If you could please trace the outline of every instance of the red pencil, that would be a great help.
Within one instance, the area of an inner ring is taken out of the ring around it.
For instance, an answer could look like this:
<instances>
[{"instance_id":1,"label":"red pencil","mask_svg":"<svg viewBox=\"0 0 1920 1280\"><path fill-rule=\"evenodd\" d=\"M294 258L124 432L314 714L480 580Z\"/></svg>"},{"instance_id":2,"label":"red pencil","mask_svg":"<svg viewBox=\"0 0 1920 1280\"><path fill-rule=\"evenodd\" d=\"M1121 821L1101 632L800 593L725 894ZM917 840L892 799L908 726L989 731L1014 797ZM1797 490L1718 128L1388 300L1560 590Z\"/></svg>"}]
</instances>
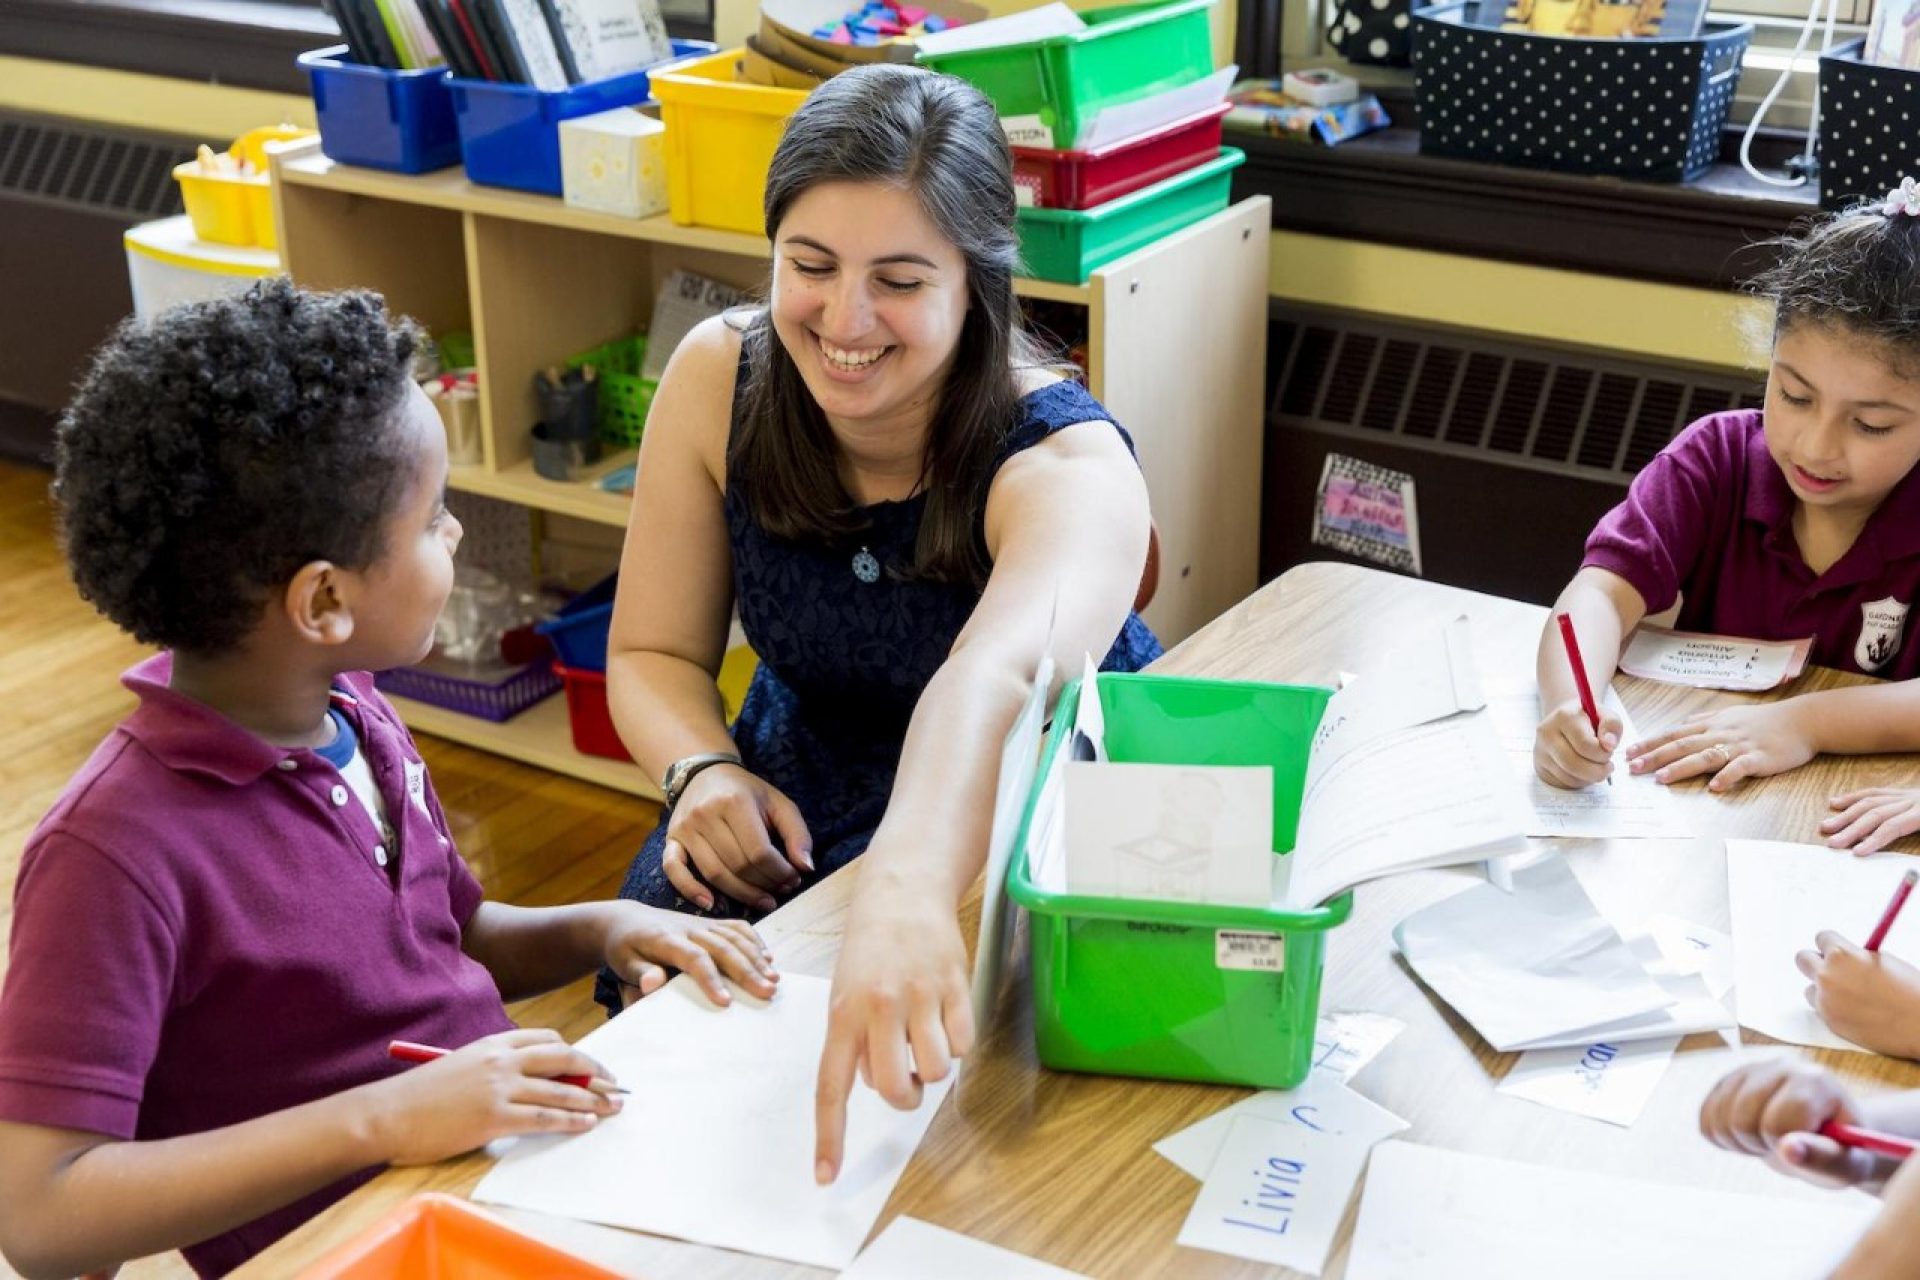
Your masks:
<instances>
[{"instance_id":1,"label":"red pencil","mask_svg":"<svg viewBox=\"0 0 1920 1280\"><path fill-rule=\"evenodd\" d=\"M1579 695L1583 711L1597 739L1600 733L1600 716L1577 640L1570 615L1563 612L1556 615L1560 632ZM1610 772L1607 780L1610 786L1612 781Z\"/></svg>"},{"instance_id":2,"label":"red pencil","mask_svg":"<svg viewBox=\"0 0 1920 1280\"><path fill-rule=\"evenodd\" d=\"M1896 1159L1903 1160L1914 1154L1916 1147L1914 1140L1890 1134L1829 1120L1820 1127L1819 1134L1847 1146L1859 1148Z\"/></svg>"},{"instance_id":3,"label":"red pencil","mask_svg":"<svg viewBox=\"0 0 1920 1280\"><path fill-rule=\"evenodd\" d=\"M443 1048L399 1040L394 1040L388 1046L389 1057L396 1060L414 1063L430 1062L447 1055L451 1051ZM565 1074L552 1078L561 1083L592 1091L627 1095L630 1090L603 1081L598 1089L594 1089L594 1078L578 1074Z\"/></svg>"},{"instance_id":4,"label":"red pencil","mask_svg":"<svg viewBox=\"0 0 1920 1280\"><path fill-rule=\"evenodd\" d=\"M1872 952L1878 951L1920 877L1920 870L1910 869L1904 874L1884 912L1865 944L1865 950Z\"/></svg>"}]
</instances>

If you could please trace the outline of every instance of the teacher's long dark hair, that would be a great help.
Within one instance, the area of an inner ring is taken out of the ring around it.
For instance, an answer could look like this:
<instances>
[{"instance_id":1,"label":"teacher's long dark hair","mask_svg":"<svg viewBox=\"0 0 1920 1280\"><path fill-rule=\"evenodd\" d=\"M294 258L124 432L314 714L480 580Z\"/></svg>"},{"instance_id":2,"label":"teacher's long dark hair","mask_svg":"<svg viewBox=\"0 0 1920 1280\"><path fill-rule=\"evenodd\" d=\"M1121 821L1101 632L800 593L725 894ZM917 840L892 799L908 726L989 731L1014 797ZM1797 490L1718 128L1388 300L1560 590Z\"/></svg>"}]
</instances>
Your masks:
<instances>
[{"instance_id":1,"label":"teacher's long dark hair","mask_svg":"<svg viewBox=\"0 0 1920 1280\"><path fill-rule=\"evenodd\" d=\"M919 485L928 497L913 565L894 567L907 576L983 586L989 567L981 529L986 484L1018 403L1015 366L1043 363L1022 328L1012 285L1019 264L1011 158L994 107L977 89L956 78L896 64L878 64L842 72L816 89L790 120L770 167L763 209L768 236L775 240L786 212L813 185L835 181L895 183L913 194L931 221L965 258L970 303L952 363L933 412ZM727 460L728 485L738 486L759 525L778 537L847 542L868 523L841 481L830 426L762 309L743 335L750 369L741 422L731 437Z\"/></svg>"}]
</instances>

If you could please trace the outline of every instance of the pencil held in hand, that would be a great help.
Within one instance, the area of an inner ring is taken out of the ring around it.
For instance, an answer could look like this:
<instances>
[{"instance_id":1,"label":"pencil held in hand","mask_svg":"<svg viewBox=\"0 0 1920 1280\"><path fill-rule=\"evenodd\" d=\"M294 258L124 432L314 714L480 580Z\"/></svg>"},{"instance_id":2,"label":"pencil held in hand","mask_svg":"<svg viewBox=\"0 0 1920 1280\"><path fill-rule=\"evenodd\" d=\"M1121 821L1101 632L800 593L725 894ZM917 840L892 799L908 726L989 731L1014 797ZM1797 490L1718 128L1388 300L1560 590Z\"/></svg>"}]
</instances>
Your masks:
<instances>
[{"instance_id":1,"label":"pencil held in hand","mask_svg":"<svg viewBox=\"0 0 1920 1280\"><path fill-rule=\"evenodd\" d=\"M443 1048L398 1040L394 1040L388 1045L388 1054L391 1059L413 1063L431 1062L447 1055L451 1051ZM581 1074L565 1074L553 1077L557 1082L597 1093L627 1095L630 1091L604 1080L598 1080Z\"/></svg>"},{"instance_id":2,"label":"pencil held in hand","mask_svg":"<svg viewBox=\"0 0 1920 1280\"><path fill-rule=\"evenodd\" d=\"M1555 616L1583 710L1596 739L1600 739L1601 723L1599 710L1595 700L1570 615L1562 611ZM1612 784L1611 771L1607 783Z\"/></svg>"},{"instance_id":3,"label":"pencil held in hand","mask_svg":"<svg viewBox=\"0 0 1920 1280\"><path fill-rule=\"evenodd\" d=\"M1909 869L1902 877L1880 919L1865 944L1865 950L1877 953L1920 877L1920 870Z\"/></svg>"}]
</instances>

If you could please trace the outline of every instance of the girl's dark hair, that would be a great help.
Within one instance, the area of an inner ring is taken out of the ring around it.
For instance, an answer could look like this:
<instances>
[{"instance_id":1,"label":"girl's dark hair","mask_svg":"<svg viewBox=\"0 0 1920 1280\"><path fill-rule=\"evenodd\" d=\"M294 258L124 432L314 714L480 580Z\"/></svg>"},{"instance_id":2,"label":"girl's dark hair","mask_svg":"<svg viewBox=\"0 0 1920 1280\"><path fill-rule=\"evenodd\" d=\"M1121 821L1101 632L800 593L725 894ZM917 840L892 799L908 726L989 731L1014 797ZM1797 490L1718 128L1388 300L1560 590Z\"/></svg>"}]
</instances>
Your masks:
<instances>
[{"instance_id":1,"label":"girl's dark hair","mask_svg":"<svg viewBox=\"0 0 1920 1280\"><path fill-rule=\"evenodd\" d=\"M1806 326L1835 326L1879 344L1902 377L1920 376L1920 217L1885 213L1883 199L1860 203L1769 244L1778 253L1774 264L1748 281L1748 291L1773 302L1775 335Z\"/></svg>"},{"instance_id":2,"label":"girl's dark hair","mask_svg":"<svg viewBox=\"0 0 1920 1280\"><path fill-rule=\"evenodd\" d=\"M279 277L255 285L243 296L176 306L147 322L126 320L98 351L57 427L55 495L64 547L79 594L140 642L208 656L234 648L256 627L265 604L304 564L321 558L357 570L380 557L384 527L411 478L412 461L394 419L406 393L419 330L389 317L382 299L371 292L306 293Z\"/></svg>"},{"instance_id":3,"label":"girl's dark hair","mask_svg":"<svg viewBox=\"0 0 1920 1280\"><path fill-rule=\"evenodd\" d=\"M771 163L764 204L766 232L772 240L795 201L817 184L839 181L892 183L905 188L965 260L970 302L956 352L933 412L920 481L927 502L912 566L891 566L907 577L980 585L989 569L979 518L994 460L1010 428L1019 398L1014 366L1041 363L1021 324L1012 284L1019 262L1010 153L994 107L977 89L957 78L894 64L876 64L841 72L816 89L791 119ZM867 523L841 480L830 426L762 309L748 324L743 338L748 364L742 419L731 437L727 460L728 483L739 487L756 521L777 537L840 542L855 536Z\"/></svg>"}]
</instances>

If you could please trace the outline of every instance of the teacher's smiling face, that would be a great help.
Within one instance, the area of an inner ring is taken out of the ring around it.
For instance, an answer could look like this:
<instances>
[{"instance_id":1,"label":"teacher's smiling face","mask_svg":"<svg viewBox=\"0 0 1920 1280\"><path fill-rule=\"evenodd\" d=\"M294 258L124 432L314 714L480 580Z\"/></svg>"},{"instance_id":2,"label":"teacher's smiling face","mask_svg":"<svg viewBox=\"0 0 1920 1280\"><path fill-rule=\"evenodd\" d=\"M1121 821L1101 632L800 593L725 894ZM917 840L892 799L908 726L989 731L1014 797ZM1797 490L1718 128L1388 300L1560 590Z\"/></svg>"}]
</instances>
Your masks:
<instances>
[{"instance_id":1,"label":"teacher's smiling face","mask_svg":"<svg viewBox=\"0 0 1920 1280\"><path fill-rule=\"evenodd\" d=\"M774 330L828 419L877 426L898 418L905 425L921 425L929 414L955 355L969 305L965 258L929 219L912 193L888 183L835 181L818 184L793 201L776 233L771 314Z\"/></svg>"}]
</instances>

